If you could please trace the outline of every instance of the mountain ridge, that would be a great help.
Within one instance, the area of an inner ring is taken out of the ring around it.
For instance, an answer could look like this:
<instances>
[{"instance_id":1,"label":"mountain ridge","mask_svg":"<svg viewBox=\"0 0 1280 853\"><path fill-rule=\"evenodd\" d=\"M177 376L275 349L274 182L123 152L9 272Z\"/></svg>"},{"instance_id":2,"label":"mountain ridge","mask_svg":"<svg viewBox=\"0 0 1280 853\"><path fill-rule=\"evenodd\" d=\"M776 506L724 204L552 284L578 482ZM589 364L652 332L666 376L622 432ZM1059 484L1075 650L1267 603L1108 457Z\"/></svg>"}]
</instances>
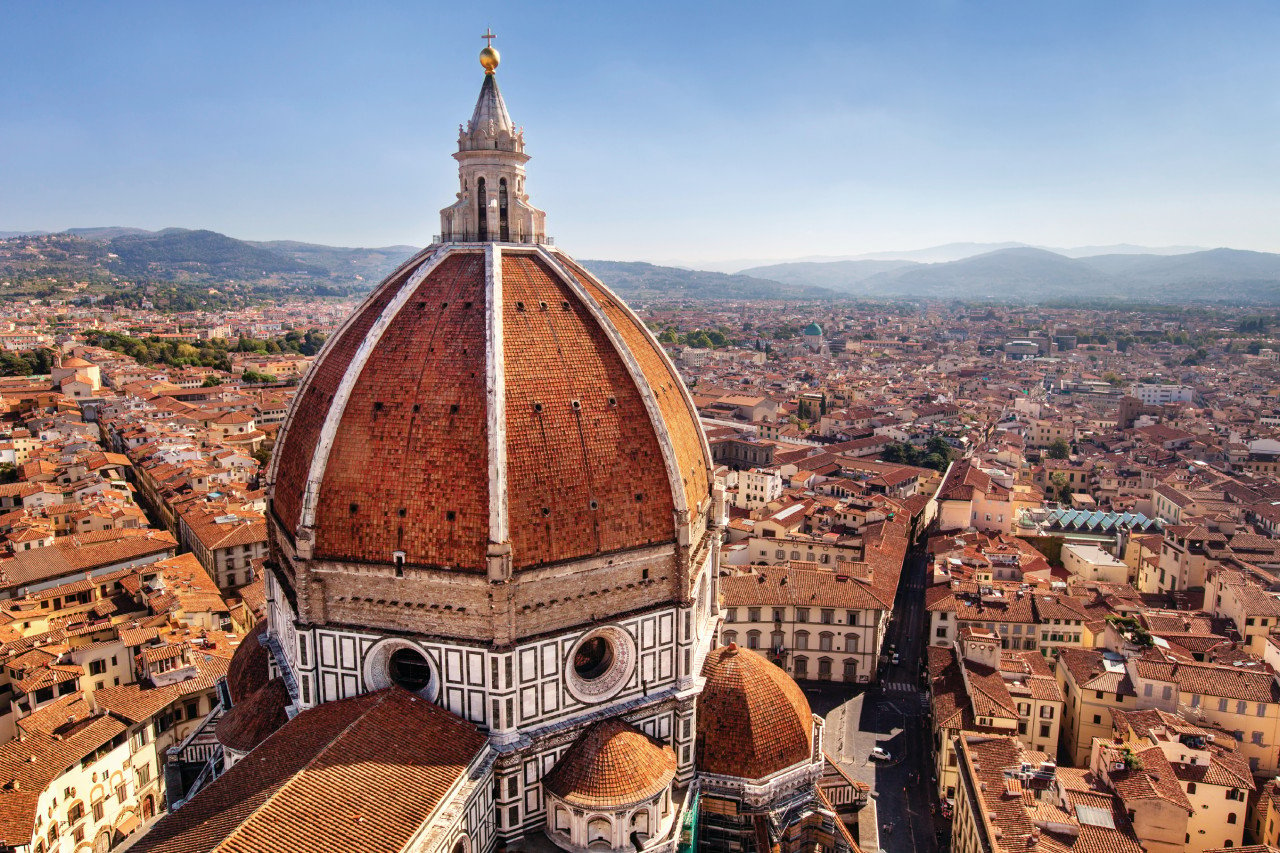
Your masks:
<instances>
[{"instance_id":1,"label":"mountain ridge","mask_svg":"<svg viewBox=\"0 0 1280 853\"><path fill-rule=\"evenodd\" d=\"M1109 300L1224 302L1280 305L1280 254L1221 248L1173 254L1117 252L1074 258L1044 248L1000 243L1002 248L953 260L928 263L887 259L788 262L731 273L659 265L640 261L584 260L602 280L630 298L667 298L705 300L828 300L841 298L998 300L1018 302ZM105 285L134 281L204 287L234 287L264 294L295 293L327 296L360 293L382 279L418 249L409 245L372 248L335 247L297 241L245 241L205 229L166 228L159 231L112 226L69 229L61 233L0 238L0 275L46 289L50 280L98 282ZM983 244L949 244L929 251L945 256ZM1101 248L1123 250L1135 247L1120 244Z\"/></svg>"}]
</instances>

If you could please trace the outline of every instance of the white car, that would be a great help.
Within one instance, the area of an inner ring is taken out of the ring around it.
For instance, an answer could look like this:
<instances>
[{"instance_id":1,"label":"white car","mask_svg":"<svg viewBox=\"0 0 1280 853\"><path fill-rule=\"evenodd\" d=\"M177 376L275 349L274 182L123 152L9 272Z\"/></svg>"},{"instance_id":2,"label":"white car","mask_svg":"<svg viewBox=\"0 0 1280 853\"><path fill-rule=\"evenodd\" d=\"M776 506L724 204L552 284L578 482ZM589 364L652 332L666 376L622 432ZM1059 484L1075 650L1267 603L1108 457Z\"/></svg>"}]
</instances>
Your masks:
<instances>
[{"instance_id":1,"label":"white car","mask_svg":"<svg viewBox=\"0 0 1280 853\"><path fill-rule=\"evenodd\" d=\"M890 761L891 757L890 753L880 746L875 746L870 753L870 758L874 760L885 761Z\"/></svg>"},{"instance_id":2,"label":"white car","mask_svg":"<svg viewBox=\"0 0 1280 853\"><path fill-rule=\"evenodd\" d=\"M892 655L891 661L893 665L900 665L900 657L899 653L895 651Z\"/></svg>"}]
</instances>

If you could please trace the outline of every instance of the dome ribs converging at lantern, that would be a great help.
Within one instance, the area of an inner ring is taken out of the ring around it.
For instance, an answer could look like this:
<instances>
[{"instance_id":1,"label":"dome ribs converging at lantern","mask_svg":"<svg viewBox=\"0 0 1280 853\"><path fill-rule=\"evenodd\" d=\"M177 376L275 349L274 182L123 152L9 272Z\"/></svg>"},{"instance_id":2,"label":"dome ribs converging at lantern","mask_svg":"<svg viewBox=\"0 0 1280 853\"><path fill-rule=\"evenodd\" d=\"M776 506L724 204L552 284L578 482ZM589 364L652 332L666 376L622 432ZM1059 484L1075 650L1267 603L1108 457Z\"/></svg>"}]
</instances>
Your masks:
<instances>
[{"instance_id":1,"label":"dome ribs converging at lantern","mask_svg":"<svg viewBox=\"0 0 1280 853\"><path fill-rule=\"evenodd\" d=\"M424 255L420 255L391 276L367 298L360 310L354 313L326 345L323 358L318 358L291 409L291 413L281 433L279 442L282 446L287 438L290 453L276 453L272 509L282 528L291 538L299 522L313 452L316 448L334 396L356 352L378 318L411 276Z\"/></svg>"},{"instance_id":2,"label":"dome ribs converging at lantern","mask_svg":"<svg viewBox=\"0 0 1280 853\"><path fill-rule=\"evenodd\" d=\"M508 478L531 486L509 493L510 529L514 566L518 568L673 540L673 509L661 449L638 387L605 332L575 294L536 256L504 252L502 265Z\"/></svg>"},{"instance_id":3,"label":"dome ribs converging at lantern","mask_svg":"<svg viewBox=\"0 0 1280 853\"><path fill-rule=\"evenodd\" d=\"M419 286L388 325L349 395L327 464L317 510L316 555L323 558L391 562L393 552L403 552L405 563L484 571L488 526L487 436L485 394L485 316L484 255L475 253L449 255Z\"/></svg>"},{"instance_id":4,"label":"dome ribs converging at lantern","mask_svg":"<svg viewBox=\"0 0 1280 853\"><path fill-rule=\"evenodd\" d=\"M704 456L704 439L684 395L683 382L665 360L658 346L648 340L648 334L640 322L613 293L600 286L574 262L559 254L560 261L600 306L636 360L656 399L663 420L667 427L690 510L696 509L709 491L708 461Z\"/></svg>"}]
</instances>

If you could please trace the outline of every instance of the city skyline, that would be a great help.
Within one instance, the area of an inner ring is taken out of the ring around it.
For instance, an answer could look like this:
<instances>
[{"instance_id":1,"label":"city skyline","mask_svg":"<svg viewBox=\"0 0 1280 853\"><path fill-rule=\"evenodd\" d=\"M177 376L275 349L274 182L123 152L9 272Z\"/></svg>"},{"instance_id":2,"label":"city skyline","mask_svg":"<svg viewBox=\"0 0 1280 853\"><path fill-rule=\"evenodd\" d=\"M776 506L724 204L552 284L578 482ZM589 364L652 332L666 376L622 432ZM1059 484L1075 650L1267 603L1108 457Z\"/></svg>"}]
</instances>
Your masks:
<instances>
[{"instance_id":1,"label":"city skyline","mask_svg":"<svg viewBox=\"0 0 1280 853\"><path fill-rule=\"evenodd\" d=\"M1277 250L1280 100L1266 85L1276 78L1280 13L1273 5L1099 4L1016 8L941 2L878 8L816 3L781 14L761 6L655 9L496 6L489 12L440 20L439 9L389 3L301 17L284 7L173 8L141 3L66 11L10 7L5 13L19 38L0 66L12 85L11 109L0 114L0 168L8 184L0 203L0 228L53 230L94 225L209 228L243 239L291 239L339 245L426 244L456 190L455 164L446 157L482 78L475 58L488 25L504 58L498 77L517 123L527 130L531 202L548 211L548 231L578 256L692 263L891 251L962 241L1071 245L1129 243Z\"/></svg>"}]
</instances>

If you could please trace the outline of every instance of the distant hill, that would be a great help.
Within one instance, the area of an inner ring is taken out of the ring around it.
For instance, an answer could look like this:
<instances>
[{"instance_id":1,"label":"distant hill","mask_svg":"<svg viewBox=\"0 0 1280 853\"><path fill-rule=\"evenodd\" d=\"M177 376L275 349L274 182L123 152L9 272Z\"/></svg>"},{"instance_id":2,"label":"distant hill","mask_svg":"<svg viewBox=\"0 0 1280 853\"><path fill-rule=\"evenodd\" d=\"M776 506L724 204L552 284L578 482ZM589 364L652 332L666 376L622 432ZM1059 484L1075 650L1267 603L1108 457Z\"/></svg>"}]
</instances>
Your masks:
<instances>
[{"instance_id":1,"label":"distant hill","mask_svg":"<svg viewBox=\"0 0 1280 853\"><path fill-rule=\"evenodd\" d=\"M139 228L114 226L114 227L69 228L62 233L84 238L88 240L103 241L109 241L117 237L126 236L146 236L160 233Z\"/></svg>"},{"instance_id":2,"label":"distant hill","mask_svg":"<svg viewBox=\"0 0 1280 853\"><path fill-rule=\"evenodd\" d=\"M895 260L919 263L943 263L961 260L1006 249L1021 248L1030 248L1028 244L1015 242L993 243L976 243L962 242L941 245L922 249L896 252L878 252L859 255L850 260L871 260L884 261Z\"/></svg>"},{"instance_id":3,"label":"distant hill","mask_svg":"<svg viewBox=\"0 0 1280 853\"><path fill-rule=\"evenodd\" d=\"M741 271L740 275L776 280L794 285L820 287L843 293L861 293L862 289L855 286L867 279L882 273L890 272L917 265L915 262L903 260L845 260L828 262L795 262L756 267Z\"/></svg>"},{"instance_id":4,"label":"distant hill","mask_svg":"<svg viewBox=\"0 0 1280 853\"><path fill-rule=\"evenodd\" d=\"M266 242L251 242L250 245L275 252L309 265L324 268L333 276L354 278L374 284L380 281L402 263L419 251L419 247L401 245L378 248L346 248L290 241L270 241Z\"/></svg>"},{"instance_id":5,"label":"distant hill","mask_svg":"<svg viewBox=\"0 0 1280 853\"><path fill-rule=\"evenodd\" d=\"M944 299L988 299L1034 303L1043 301L1120 300L1280 304L1280 255L1228 249L1219 249L1172 255L1138 254L1111 254L1073 259L1044 249L1019 246L943 263L908 264L868 276L858 261L779 265L749 270L794 285L820 284L852 296Z\"/></svg>"},{"instance_id":6,"label":"distant hill","mask_svg":"<svg viewBox=\"0 0 1280 853\"><path fill-rule=\"evenodd\" d=\"M224 287L232 283L247 285L288 285L290 292L307 292L308 286L325 295L364 289L381 280L418 249L406 246L365 249L333 247L288 241L261 242L242 241L213 231L172 228L155 231L126 227L73 228L57 234L31 234L0 238L0 273L21 280L52 277L81 281L143 281Z\"/></svg>"},{"instance_id":7,"label":"distant hill","mask_svg":"<svg viewBox=\"0 0 1280 853\"><path fill-rule=\"evenodd\" d=\"M1082 259L1084 263L1122 277L1136 286L1159 290L1172 289L1190 298L1213 298L1218 295L1205 290L1227 287L1239 290L1257 300L1271 302L1280 301L1280 254L1276 254L1221 248L1187 254L1166 256L1139 255L1135 256L1108 255Z\"/></svg>"},{"instance_id":8,"label":"distant hill","mask_svg":"<svg viewBox=\"0 0 1280 853\"><path fill-rule=\"evenodd\" d=\"M301 262L284 254L266 249L208 230L167 229L163 232L122 235L108 240L109 251L118 258L111 266L119 275L150 278L185 274L194 279L226 278L252 280L279 274L294 274L328 277L329 271L319 266Z\"/></svg>"},{"instance_id":9,"label":"distant hill","mask_svg":"<svg viewBox=\"0 0 1280 853\"><path fill-rule=\"evenodd\" d=\"M755 277L653 265L648 263L595 260L582 260L582 264L612 289L625 297L687 298L705 300L831 299L839 295L828 288L791 284Z\"/></svg>"},{"instance_id":10,"label":"distant hill","mask_svg":"<svg viewBox=\"0 0 1280 853\"><path fill-rule=\"evenodd\" d=\"M1280 255L1222 248L1178 254L1179 246L1136 253L1127 245L1108 246L1103 254L1075 258L1041 248L1015 245L957 259L927 263L904 259L867 258L773 264L733 274L633 262L596 260L583 262L606 282L628 297L707 300L826 299L845 297L882 299L903 298L1017 301L1021 302L1103 300L1280 304ZM146 282L154 288L163 284L192 290L186 294L168 295L169 304L199 304L200 293L255 300L290 295L332 296L364 292L416 252L415 247L349 248L288 241L249 242L211 231L171 228L156 232L119 226L0 238L0 280L12 281L11 296L47 291L58 283L83 282L109 290L125 282ZM982 244L951 244L906 255L945 257L966 252Z\"/></svg>"},{"instance_id":11,"label":"distant hill","mask_svg":"<svg viewBox=\"0 0 1280 853\"><path fill-rule=\"evenodd\" d=\"M1108 276L1082 263L1045 250L1027 247L1004 249L947 263L916 265L866 279L859 284L873 293L887 289L897 294L931 298L1020 299L1024 294L1033 293L1037 299L1064 298L1083 291L1104 289L1111 283Z\"/></svg>"}]
</instances>

